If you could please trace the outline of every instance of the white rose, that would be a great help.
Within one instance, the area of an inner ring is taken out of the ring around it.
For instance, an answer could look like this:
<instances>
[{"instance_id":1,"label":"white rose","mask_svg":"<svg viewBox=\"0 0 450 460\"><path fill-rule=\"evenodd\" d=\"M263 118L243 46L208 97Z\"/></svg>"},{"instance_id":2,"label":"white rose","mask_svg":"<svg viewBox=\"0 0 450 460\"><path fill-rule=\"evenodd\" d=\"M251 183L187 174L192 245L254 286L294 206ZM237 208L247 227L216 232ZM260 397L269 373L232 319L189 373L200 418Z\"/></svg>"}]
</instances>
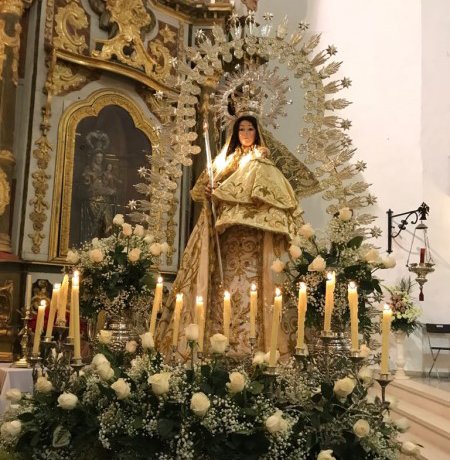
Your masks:
<instances>
[{"instance_id":1,"label":"white rose","mask_svg":"<svg viewBox=\"0 0 450 460\"><path fill-rule=\"evenodd\" d=\"M197 324L191 323L185 328L185 332L186 340L189 341L197 341L199 336L199 328Z\"/></svg>"},{"instance_id":2,"label":"white rose","mask_svg":"<svg viewBox=\"0 0 450 460\"><path fill-rule=\"evenodd\" d=\"M135 340L131 340L126 343L125 348L126 352L131 353L135 353L138 345L136 341Z\"/></svg>"},{"instance_id":3,"label":"white rose","mask_svg":"<svg viewBox=\"0 0 450 460\"><path fill-rule=\"evenodd\" d=\"M268 364L269 364L270 358L270 352L269 352L264 355L264 362ZM280 358L280 353L277 349L276 354L276 362L278 362Z\"/></svg>"},{"instance_id":4,"label":"white rose","mask_svg":"<svg viewBox=\"0 0 450 460\"><path fill-rule=\"evenodd\" d=\"M114 376L114 371L109 362L104 362L106 363L102 363L97 366L96 371L101 379L105 381L111 380Z\"/></svg>"},{"instance_id":5,"label":"white rose","mask_svg":"<svg viewBox=\"0 0 450 460\"><path fill-rule=\"evenodd\" d=\"M319 255L309 264L308 269L310 271L323 272L326 268L326 262L323 258L323 257Z\"/></svg>"},{"instance_id":6,"label":"white rose","mask_svg":"<svg viewBox=\"0 0 450 460\"><path fill-rule=\"evenodd\" d=\"M211 348L211 352L215 354L221 354L225 353L225 351L228 345L228 338L220 333L216 333L210 338Z\"/></svg>"},{"instance_id":7,"label":"white rose","mask_svg":"<svg viewBox=\"0 0 450 460\"><path fill-rule=\"evenodd\" d=\"M99 263L103 261L104 257L103 253L100 249L96 248L89 251L89 257L91 261L95 263Z\"/></svg>"},{"instance_id":8,"label":"white rose","mask_svg":"<svg viewBox=\"0 0 450 460\"><path fill-rule=\"evenodd\" d=\"M152 390L155 395L159 396L165 394L169 391L170 385L170 381L171 373L167 372L161 372L163 373L154 374L148 378L148 383L152 386Z\"/></svg>"},{"instance_id":9,"label":"white rose","mask_svg":"<svg viewBox=\"0 0 450 460\"><path fill-rule=\"evenodd\" d=\"M233 394L242 392L245 387L245 379L243 375L239 372L232 372L229 376L229 381L226 385L229 391Z\"/></svg>"},{"instance_id":10,"label":"white rose","mask_svg":"<svg viewBox=\"0 0 450 460\"><path fill-rule=\"evenodd\" d=\"M353 213L351 209L347 207L346 207L339 209L339 219L343 221L348 221L352 219Z\"/></svg>"},{"instance_id":11,"label":"white rose","mask_svg":"<svg viewBox=\"0 0 450 460\"><path fill-rule=\"evenodd\" d=\"M149 246L150 253L154 256L158 256L161 254L162 250L161 245L158 243L154 243Z\"/></svg>"},{"instance_id":12,"label":"white rose","mask_svg":"<svg viewBox=\"0 0 450 460\"><path fill-rule=\"evenodd\" d=\"M360 347L359 354L361 357L366 358L369 356L371 350L370 349L366 344L362 344Z\"/></svg>"},{"instance_id":13,"label":"white rose","mask_svg":"<svg viewBox=\"0 0 450 460\"><path fill-rule=\"evenodd\" d=\"M134 229L133 234L134 232L134 235L141 237L144 235L144 227L141 225L137 224Z\"/></svg>"},{"instance_id":14,"label":"white rose","mask_svg":"<svg viewBox=\"0 0 450 460\"><path fill-rule=\"evenodd\" d=\"M127 223L123 223L122 226L122 231L123 235L128 237L132 235L133 231L133 229L131 225Z\"/></svg>"},{"instance_id":15,"label":"white rose","mask_svg":"<svg viewBox=\"0 0 450 460\"><path fill-rule=\"evenodd\" d=\"M355 386L355 381L352 379L348 377L343 377L345 378L340 379L335 382L333 390L335 394L338 398L345 398L350 394L351 394Z\"/></svg>"},{"instance_id":16,"label":"white rose","mask_svg":"<svg viewBox=\"0 0 450 460\"><path fill-rule=\"evenodd\" d=\"M116 214L113 219L113 224L120 226L122 226L124 223L124 216L121 214Z\"/></svg>"},{"instance_id":17,"label":"white rose","mask_svg":"<svg viewBox=\"0 0 450 460\"><path fill-rule=\"evenodd\" d=\"M119 378L117 381L112 384L111 383L111 388L115 391L117 398L120 400L126 399L131 393L130 385L122 378Z\"/></svg>"},{"instance_id":18,"label":"white rose","mask_svg":"<svg viewBox=\"0 0 450 460\"><path fill-rule=\"evenodd\" d=\"M143 349L153 349L154 347L154 342L153 335L151 332L147 332L141 335L140 336L141 341Z\"/></svg>"},{"instance_id":19,"label":"white rose","mask_svg":"<svg viewBox=\"0 0 450 460\"><path fill-rule=\"evenodd\" d=\"M409 456L416 456L421 453L420 452L420 447L415 444L409 441L405 441L404 443L403 441L401 448L401 452Z\"/></svg>"},{"instance_id":20,"label":"white rose","mask_svg":"<svg viewBox=\"0 0 450 460\"><path fill-rule=\"evenodd\" d=\"M77 251L75 251L69 250L66 257L66 261L69 263L73 264L77 264L79 261L80 257Z\"/></svg>"},{"instance_id":21,"label":"white rose","mask_svg":"<svg viewBox=\"0 0 450 460\"><path fill-rule=\"evenodd\" d=\"M292 244L289 249L290 254L293 259L297 259L302 256L302 251L300 247L297 245Z\"/></svg>"},{"instance_id":22,"label":"white rose","mask_svg":"<svg viewBox=\"0 0 450 460\"><path fill-rule=\"evenodd\" d=\"M15 421L7 422L3 423L0 430L3 437L7 437L8 436L12 437L16 437L21 431L22 426L20 421L18 420L13 420Z\"/></svg>"},{"instance_id":23,"label":"white rose","mask_svg":"<svg viewBox=\"0 0 450 460\"><path fill-rule=\"evenodd\" d=\"M58 406L66 410L71 410L75 408L78 402L78 400L77 396L71 393L63 392L58 398Z\"/></svg>"},{"instance_id":24,"label":"white rose","mask_svg":"<svg viewBox=\"0 0 450 460\"><path fill-rule=\"evenodd\" d=\"M107 345L107 344L111 343L112 337L112 331L106 330L100 330L98 334L98 341L103 344Z\"/></svg>"},{"instance_id":25,"label":"white rose","mask_svg":"<svg viewBox=\"0 0 450 460\"><path fill-rule=\"evenodd\" d=\"M363 368L362 366L358 373L358 379L367 385L371 385L373 381L373 370L369 368L364 366Z\"/></svg>"},{"instance_id":26,"label":"white rose","mask_svg":"<svg viewBox=\"0 0 450 460\"><path fill-rule=\"evenodd\" d=\"M258 352L256 352L252 363L254 366L263 364L265 361L265 353L260 351Z\"/></svg>"},{"instance_id":27,"label":"white rose","mask_svg":"<svg viewBox=\"0 0 450 460\"><path fill-rule=\"evenodd\" d=\"M325 450L320 451L317 457L317 460L336 460L334 456L332 456L333 452L333 450L329 449Z\"/></svg>"},{"instance_id":28,"label":"white rose","mask_svg":"<svg viewBox=\"0 0 450 460\"><path fill-rule=\"evenodd\" d=\"M403 433L407 431L410 427L410 423L409 422L406 418L402 417L393 421L398 430Z\"/></svg>"},{"instance_id":29,"label":"white rose","mask_svg":"<svg viewBox=\"0 0 450 460\"><path fill-rule=\"evenodd\" d=\"M288 426L287 422L283 418L283 413L281 410L277 410L274 414L268 417L265 422L265 426L268 431L272 434L278 433L282 432L286 430Z\"/></svg>"},{"instance_id":30,"label":"white rose","mask_svg":"<svg viewBox=\"0 0 450 460\"><path fill-rule=\"evenodd\" d=\"M389 409L391 410L395 410L398 406L398 400L395 396L389 395L387 395L385 399L385 401L389 403Z\"/></svg>"},{"instance_id":31,"label":"white rose","mask_svg":"<svg viewBox=\"0 0 450 460\"><path fill-rule=\"evenodd\" d=\"M381 262L384 267L384 268L388 269L392 268L396 266L396 259L392 256L389 255L382 258Z\"/></svg>"},{"instance_id":32,"label":"white rose","mask_svg":"<svg viewBox=\"0 0 450 460\"><path fill-rule=\"evenodd\" d=\"M283 262L278 258L272 263L271 268L271 270L276 273L280 273L284 270L285 266L285 263Z\"/></svg>"},{"instance_id":33,"label":"white rose","mask_svg":"<svg viewBox=\"0 0 450 460\"><path fill-rule=\"evenodd\" d=\"M299 234L302 236L307 239L311 238L315 233L315 232L310 223L309 223L302 225L299 230Z\"/></svg>"},{"instance_id":34,"label":"white rose","mask_svg":"<svg viewBox=\"0 0 450 460\"><path fill-rule=\"evenodd\" d=\"M22 394L21 390L16 388L12 388L6 392L6 397L9 401L13 402L17 402L21 400L22 396Z\"/></svg>"},{"instance_id":35,"label":"white rose","mask_svg":"<svg viewBox=\"0 0 450 460\"><path fill-rule=\"evenodd\" d=\"M170 248L169 244L166 242L164 242L160 244L161 250L161 251L163 254L167 254Z\"/></svg>"},{"instance_id":36,"label":"white rose","mask_svg":"<svg viewBox=\"0 0 450 460\"><path fill-rule=\"evenodd\" d=\"M144 238L144 242L148 243L146 244L151 244L154 240L154 236L151 234L147 234Z\"/></svg>"},{"instance_id":37,"label":"white rose","mask_svg":"<svg viewBox=\"0 0 450 460\"><path fill-rule=\"evenodd\" d=\"M353 431L358 438L362 438L368 436L370 432L370 426L368 422L364 419L358 419L353 426Z\"/></svg>"},{"instance_id":38,"label":"white rose","mask_svg":"<svg viewBox=\"0 0 450 460\"><path fill-rule=\"evenodd\" d=\"M52 391L53 390L53 386L51 382L45 377L42 376L37 379L35 386L36 391L42 393L48 393Z\"/></svg>"},{"instance_id":39,"label":"white rose","mask_svg":"<svg viewBox=\"0 0 450 460\"><path fill-rule=\"evenodd\" d=\"M108 363L109 365L109 362L105 356L103 354L99 353L92 358L91 365L95 368L99 365L103 363Z\"/></svg>"},{"instance_id":40,"label":"white rose","mask_svg":"<svg viewBox=\"0 0 450 460\"><path fill-rule=\"evenodd\" d=\"M371 264L375 264L380 263L380 256L378 250L374 248L370 249L364 254L364 259L367 263Z\"/></svg>"},{"instance_id":41,"label":"white rose","mask_svg":"<svg viewBox=\"0 0 450 460\"><path fill-rule=\"evenodd\" d=\"M132 263L137 262L139 259L142 251L138 248L133 248L128 254L128 260Z\"/></svg>"},{"instance_id":42,"label":"white rose","mask_svg":"<svg viewBox=\"0 0 450 460\"><path fill-rule=\"evenodd\" d=\"M194 414L200 417L203 417L207 412L211 404L209 398L202 392L198 392L193 394L191 400L190 407Z\"/></svg>"}]
</instances>

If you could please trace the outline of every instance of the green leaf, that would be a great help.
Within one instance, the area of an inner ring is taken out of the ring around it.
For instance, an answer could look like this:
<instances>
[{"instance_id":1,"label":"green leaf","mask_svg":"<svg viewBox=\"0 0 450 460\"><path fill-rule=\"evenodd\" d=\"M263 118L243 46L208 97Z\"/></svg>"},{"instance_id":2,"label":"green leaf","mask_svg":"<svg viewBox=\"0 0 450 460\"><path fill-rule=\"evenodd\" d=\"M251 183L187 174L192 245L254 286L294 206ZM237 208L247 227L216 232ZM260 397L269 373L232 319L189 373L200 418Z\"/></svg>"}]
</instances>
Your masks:
<instances>
[{"instance_id":1,"label":"green leaf","mask_svg":"<svg viewBox=\"0 0 450 460\"><path fill-rule=\"evenodd\" d=\"M56 448L60 448L69 445L71 438L71 434L66 428L61 425L58 425L54 431L53 433L52 442L52 446Z\"/></svg>"},{"instance_id":2,"label":"green leaf","mask_svg":"<svg viewBox=\"0 0 450 460\"><path fill-rule=\"evenodd\" d=\"M158 432L161 438L167 440L171 439L171 438L177 434L178 430L178 424L175 420L169 419L165 418L167 419L159 419L157 425Z\"/></svg>"},{"instance_id":3,"label":"green leaf","mask_svg":"<svg viewBox=\"0 0 450 460\"><path fill-rule=\"evenodd\" d=\"M34 414L29 412L27 412L20 414L18 417L20 421L25 422L31 422L34 418Z\"/></svg>"},{"instance_id":4,"label":"green leaf","mask_svg":"<svg viewBox=\"0 0 450 460\"><path fill-rule=\"evenodd\" d=\"M357 236L353 238L347 243L347 247L349 248L353 248L355 249L360 247L364 239L364 237L362 236Z\"/></svg>"},{"instance_id":5,"label":"green leaf","mask_svg":"<svg viewBox=\"0 0 450 460\"><path fill-rule=\"evenodd\" d=\"M248 388L248 392L254 395L257 395L262 393L264 389L264 385L260 382L256 381L252 381Z\"/></svg>"}]
</instances>

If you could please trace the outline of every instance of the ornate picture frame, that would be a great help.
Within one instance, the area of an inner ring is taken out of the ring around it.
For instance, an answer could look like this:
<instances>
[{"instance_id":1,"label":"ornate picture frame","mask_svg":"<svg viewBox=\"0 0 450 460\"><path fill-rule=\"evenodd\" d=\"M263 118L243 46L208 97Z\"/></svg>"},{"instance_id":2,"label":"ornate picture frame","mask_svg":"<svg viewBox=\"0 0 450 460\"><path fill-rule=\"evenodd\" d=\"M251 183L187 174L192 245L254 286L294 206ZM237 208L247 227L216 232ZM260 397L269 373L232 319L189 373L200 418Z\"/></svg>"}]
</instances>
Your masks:
<instances>
[{"instance_id":1,"label":"ornate picture frame","mask_svg":"<svg viewBox=\"0 0 450 460\"><path fill-rule=\"evenodd\" d=\"M152 155L152 147L158 140L156 124L152 124L151 119L127 94L116 89L102 89L92 93L84 100L74 103L65 110L59 122L58 138L49 250L49 260L53 262L64 262L69 249L95 236L104 236L115 213L127 213L126 206L135 193L133 185L138 182L136 169L147 162L146 155ZM116 130L120 131L121 145L114 145Z\"/></svg>"}]
</instances>

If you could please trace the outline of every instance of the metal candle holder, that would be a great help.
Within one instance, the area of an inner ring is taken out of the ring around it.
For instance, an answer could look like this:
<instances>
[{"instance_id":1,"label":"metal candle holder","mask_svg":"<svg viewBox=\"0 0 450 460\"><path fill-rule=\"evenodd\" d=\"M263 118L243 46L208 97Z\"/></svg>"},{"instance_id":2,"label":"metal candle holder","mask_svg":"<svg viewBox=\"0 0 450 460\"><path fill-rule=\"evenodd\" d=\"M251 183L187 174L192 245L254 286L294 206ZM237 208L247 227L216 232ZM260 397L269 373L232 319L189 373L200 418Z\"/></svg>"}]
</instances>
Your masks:
<instances>
[{"instance_id":1,"label":"metal candle holder","mask_svg":"<svg viewBox=\"0 0 450 460\"><path fill-rule=\"evenodd\" d=\"M301 370L306 370L307 367L308 357L306 346L305 345L302 347L296 347L294 357L296 361L300 366L301 364Z\"/></svg>"},{"instance_id":2,"label":"metal candle holder","mask_svg":"<svg viewBox=\"0 0 450 460\"><path fill-rule=\"evenodd\" d=\"M382 402L384 405L385 401L386 391L386 387L394 380L391 374L387 373L389 374L379 374L379 376L375 379L379 384L381 388L381 392Z\"/></svg>"},{"instance_id":3,"label":"metal candle holder","mask_svg":"<svg viewBox=\"0 0 450 460\"><path fill-rule=\"evenodd\" d=\"M23 368L30 368L29 342L29 338L30 336L29 331L28 324L31 318L30 307L26 306L25 309L25 316L21 318L23 322L23 327L19 335L21 335L20 345L21 351L21 358L14 363L12 367Z\"/></svg>"},{"instance_id":4,"label":"metal candle holder","mask_svg":"<svg viewBox=\"0 0 450 460\"><path fill-rule=\"evenodd\" d=\"M36 384L39 373L38 367L42 368L41 357L39 354L32 354L29 358L29 362L31 363L32 371L32 379L34 384Z\"/></svg>"}]
</instances>

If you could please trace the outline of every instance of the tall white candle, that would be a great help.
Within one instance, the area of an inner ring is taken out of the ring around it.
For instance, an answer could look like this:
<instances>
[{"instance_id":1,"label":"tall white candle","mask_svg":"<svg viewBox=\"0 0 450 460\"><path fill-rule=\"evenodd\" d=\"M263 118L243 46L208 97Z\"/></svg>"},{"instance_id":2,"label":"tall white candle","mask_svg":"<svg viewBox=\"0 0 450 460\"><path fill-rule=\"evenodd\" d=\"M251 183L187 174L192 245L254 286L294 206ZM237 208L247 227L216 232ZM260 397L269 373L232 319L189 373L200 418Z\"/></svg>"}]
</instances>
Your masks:
<instances>
[{"instance_id":1,"label":"tall white candle","mask_svg":"<svg viewBox=\"0 0 450 460\"><path fill-rule=\"evenodd\" d=\"M297 349L303 349L304 347L305 320L307 308L307 288L306 284L302 282L300 284L298 300L298 320L297 343Z\"/></svg>"},{"instance_id":2,"label":"tall white candle","mask_svg":"<svg viewBox=\"0 0 450 460\"><path fill-rule=\"evenodd\" d=\"M162 302L163 284L163 278L160 276L157 281L152 309L150 324L150 331L154 338L156 329L157 315L160 310Z\"/></svg>"},{"instance_id":3,"label":"tall white candle","mask_svg":"<svg viewBox=\"0 0 450 460\"><path fill-rule=\"evenodd\" d=\"M325 303L324 326L324 332L331 332L331 324L332 314L334 307L334 300L335 278L335 272L329 272L327 275L326 288Z\"/></svg>"},{"instance_id":4,"label":"tall white candle","mask_svg":"<svg viewBox=\"0 0 450 460\"><path fill-rule=\"evenodd\" d=\"M65 326L66 322L66 314L68 294L69 282L69 278L68 274L64 274L63 280L59 294L58 305L57 325L61 326Z\"/></svg>"},{"instance_id":5,"label":"tall white candle","mask_svg":"<svg viewBox=\"0 0 450 460\"><path fill-rule=\"evenodd\" d=\"M58 306L60 287L61 287L60 283L55 283L53 287L52 297L51 300L48 320L47 325L46 334L46 338L47 338L51 339L53 330L56 312Z\"/></svg>"},{"instance_id":6,"label":"tall white candle","mask_svg":"<svg viewBox=\"0 0 450 460\"><path fill-rule=\"evenodd\" d=\"M72 280L71 303L71 311L73 316L74 352L74 359L77 360L81 359L81 350L80 327L79 299L79 273L75 272Z\"/></svg>"},{"instance_id":7,"label":"tall white candle","mask_svg":"<svg viewBox=\"0 0 450 460\"><path fill-rule=\"evenodd\" d=\"M383 309L382 316L381 341L382 340L381 361L381 365L380 374L389 374L389 345L390 331L392 316L392 311L389 305L385 304Z\"/></svg>"},{"instance_id":8,"label":"tall white candle","mask_svg":"<svg viewBox=\"0 0 450 460\"><path fill-rule=\"evenodd\" d=\"M174 315L173 335L172 340L172 346L176 348L178 344L179 330L180 321L181 313L183 306L183 294L179 292L176 296L175 310Z\"/></svg>"},{"instance_id":9,"label":"tall white candle","mask_svg":"<svg viewBox=\"0 0 450 460\"><path fill-rule=\"evenodd\" d=\"M41 335L43 330L44 325L44 321L45 311L47 303L45 300L42 300L38 308L37 320L36 321L35 333L33 345L32 354L36 356L39 355Z\"/></svg>"},{"instance_id":10,"label":"tall white candle","mask_svg":"<svg viewBox=\"0 0 450 460\"><path fill-rule=\"evenodd\" d=\"M350 312L351 330L351 343L352 351L359 351L358 324L358 296L356 284L354 282L350 282L348 288L348 299Z\"/></svg>"},{"instance_id":11,"label":"tall white candle","mask_svg":"<svg viewBox=\"0 0 450 460\"><path fill-rule=\"evenodd\" d=\"M28 311L31 307L32 287L32 276L31 274L27 274L26 281L25 304L25 306Z\"/></svg>"},{"instance_id":12,"label":"tall white candle","mask_svg":"<svg viewBox=\"0 0 450 460\"><path fill-rule=\"evenodd\" d=\"M276 287L274 302L272 321L271 338L270 347L269 362L269 366L272 367L276 366L277 360L276 354L278 346L278 336L280 324L282 307L282 297L280 289Z\"/></svg>"},{"instance_id":13,"label":"tall white candle","mask_svg":"<svg viewBox=\"0 0 450 460\"><path fill-rule=\"evenodd\" d=\"M231 312L231 296L229 292L225 290L224 294L223 311L223 332L225 336L229 339L230 339L230 334Z\"/></svg>"},{"instance_id":14,"label":"tall white candle","mask_svg":"<svg viewBox=\"0 0 450 460\"><path fill-rule=\"evenodd\" d=\"M255 337L256 339L256 328L257 306L257 288L255 283L252 283L250 291L250 338L254 339Z\"/></svg>"},{"instance_id":15,"label":"tall white candle","mask_svg":"<svg viewBox=\"0 0 450 460\"><path fill-rule=\"evenodd\" d=\"M198 351L203 353L204 339L205 317L204 304L202 296L197 296L196 302L195 313L195 320L199 330L198 345Z\"/></svg>"}]
</instances>

